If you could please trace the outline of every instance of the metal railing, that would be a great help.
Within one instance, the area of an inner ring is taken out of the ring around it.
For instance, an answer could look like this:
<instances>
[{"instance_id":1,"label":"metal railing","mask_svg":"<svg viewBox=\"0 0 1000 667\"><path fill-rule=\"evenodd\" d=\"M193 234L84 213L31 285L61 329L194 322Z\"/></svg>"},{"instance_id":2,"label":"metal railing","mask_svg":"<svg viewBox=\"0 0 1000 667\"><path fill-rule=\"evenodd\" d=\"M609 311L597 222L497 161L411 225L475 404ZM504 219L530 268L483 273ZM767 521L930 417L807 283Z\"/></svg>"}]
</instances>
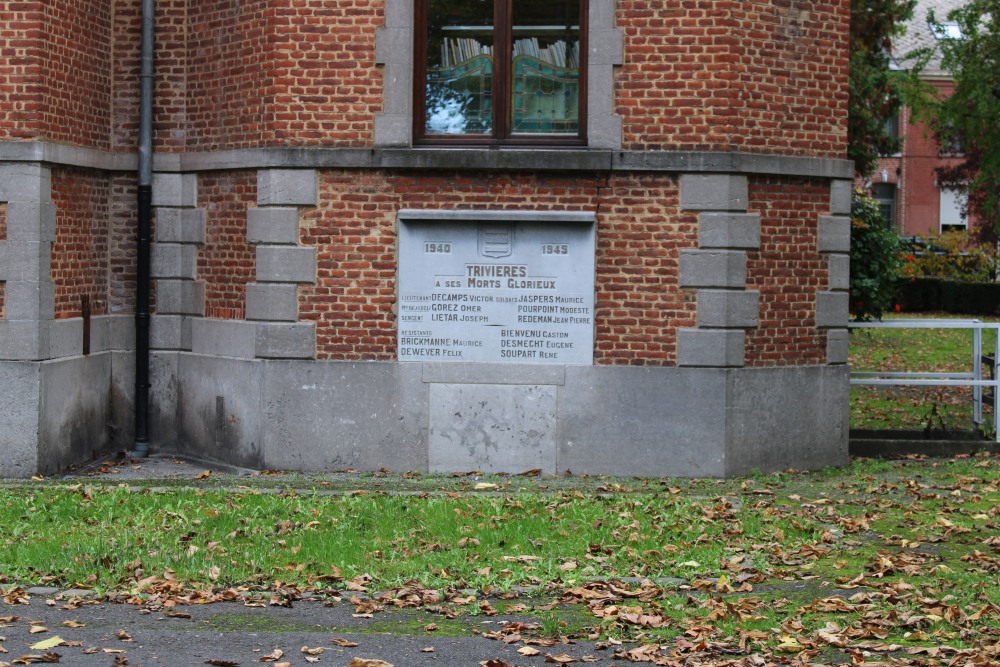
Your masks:
<instances>
[{"instance_id":1,"label":"metal railing","mask_svg":"<svg viewBox=\"0 0 1000 667\"><path fill-rule=\"evenodd\" d=\"M851 372L850 385L867 386L911 386L972 387L973 421L977 426L983 425L983 402L994 406L993 423L996 442L1000 443L1000 429L996 428L996 414L995 405L1000 383L996 370L997 361L1000 357L1000 323L985 323L979 320L921 319L902 319L876 322L851 322L850 329L892 329L903 328L926 329L964 329L973 331L971 359L971 372L880 371ZM991 355L983 355L983 331L994 331L994 348ZM988 377L984 377L984 365L988 372Z\"/></svg>"}]
</instances>

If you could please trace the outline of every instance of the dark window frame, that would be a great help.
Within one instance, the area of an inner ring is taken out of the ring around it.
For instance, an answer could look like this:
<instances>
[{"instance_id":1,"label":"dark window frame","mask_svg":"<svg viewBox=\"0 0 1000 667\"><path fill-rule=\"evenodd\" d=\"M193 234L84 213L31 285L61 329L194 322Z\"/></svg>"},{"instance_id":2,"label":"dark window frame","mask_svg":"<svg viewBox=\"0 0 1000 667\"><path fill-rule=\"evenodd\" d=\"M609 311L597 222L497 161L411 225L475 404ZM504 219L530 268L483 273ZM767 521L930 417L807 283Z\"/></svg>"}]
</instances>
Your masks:
<instances>
[{"instance_id":1,"label":"dark window frame","mask_svg":"<svg viewBox=\"0 0 1000 667\"><path fill-rule=\"evenodd\" d=\"M492 79L493 119L493 133L489 135L431 135L426 132L427 28L427 7L429 0L416 0L414 10L413 140L414 145L443 147L486 146L501 146L578 147L587 145L587 93L589 4L588 0L579 0L579 52L578 125L576 134L562 136L550 134L513 134L510 129L512 96L511 85L511 70L513 41L512 20L513 0L494 0L494 73Z\"/></svg>"}]
</instances>

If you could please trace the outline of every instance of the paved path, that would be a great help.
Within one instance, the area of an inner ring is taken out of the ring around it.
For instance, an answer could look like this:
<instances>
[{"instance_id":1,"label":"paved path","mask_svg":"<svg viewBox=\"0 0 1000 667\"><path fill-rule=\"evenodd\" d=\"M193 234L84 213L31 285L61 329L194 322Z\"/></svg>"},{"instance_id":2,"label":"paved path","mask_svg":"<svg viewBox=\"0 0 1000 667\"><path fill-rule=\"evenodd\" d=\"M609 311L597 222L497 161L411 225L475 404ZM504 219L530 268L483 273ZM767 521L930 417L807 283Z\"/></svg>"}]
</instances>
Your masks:
<instances>
[{"instance_id":1,"label":"paved path","mask_svg":"<svg viewBox=\"0 0 1000 667\"><path fill-rule=\"evenodd\" d=\"M486 633L500 629L506 623L531 621L523 617L468 617L464 632L445 636L423 628L443 618L418 609L386 610L369 619L354 619L355 605L345 601L327 606L321 601L295 602L292 607L249 607L236 601L184 606L152 612L133 605L103 602L64 610L65 601L35 595L27 605L0 604L0 644L8 653L0 653L0 664L26 656L57 652L59 665L73 666L238 664L242 665L288 663L295 666L312 664L345 667L354 658L379 659L398 667L430 665L453 667L477 666L483 661L502 660L511 665L543 664L546 654L597 658L600 663L611 663L611 650L598 651L588 642L539 647L539 656L527 658L517 653L524 643L509 644L473 634L472 627ZM31 646L58 637L70 645L36 649ZM277 650L283 652L279 660L264 661ZM302 652L303 647L324 650L312 655Z\"/></svg>"},{"instance_id":2,"label":"paved path","mask_svg":"<svg viewBox=\"0 0 1000 667\"><path fill-rule=\"evenodd\" d=\"M355 658L384 661L395 666L477 667L483 662L498 666L543 665L547 654L611 664L613 650L597 650L591 641L535 648L541 653L529 658L518 653L525 643L508 643L483 636L514 623L539 623L530 616L467 616L449 620L423 609L385 609L368 618L355 618L356 606L345 597L342 601L295 601L290 608L278 606L247 606L241 602L221 602L152 611L133 605L113 603L85 604L68 609L65 592L35 590L27 604L0 604L0 666L30 655L58 654L58 665L97 667L169 665L276 665L284 662L296 667L312 664L345 667ZM99 462L75 470L67 476L128 481L166 479L192 480L207 470L232 474L251 473L174 457L152 457L144 460ZM30 647L57 637L69 644L36 650ZM324 650L313 655L302 652L303 647ZM431 623L440 627L436 632L424 629ZM281 658L269 660L280 650Z\"/></svg>"}]
</instances>

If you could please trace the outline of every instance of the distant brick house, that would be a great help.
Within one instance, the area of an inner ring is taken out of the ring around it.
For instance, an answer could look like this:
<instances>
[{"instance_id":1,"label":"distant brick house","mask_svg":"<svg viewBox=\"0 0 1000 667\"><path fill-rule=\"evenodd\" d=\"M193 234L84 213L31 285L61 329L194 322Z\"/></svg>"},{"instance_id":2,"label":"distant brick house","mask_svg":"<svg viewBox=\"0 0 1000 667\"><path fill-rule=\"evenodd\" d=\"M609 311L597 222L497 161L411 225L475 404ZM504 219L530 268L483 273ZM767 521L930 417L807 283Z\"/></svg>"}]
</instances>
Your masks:
<instances>
[{"instance_id":1,"label":"distant brick house","mask_svg":"<svg viewBox=\"0 0 1000 667\"><path fill-rule=\"evenodd\" d=\"M294 469L483 470L714 476L841 464L847 459L847 302L851 168L845 158L849 2L593 0L528 3L521 0L158 0L155 13L153 314L149 414L151 448L247 466ZM140 3L135 0L0 1L0 384L0 475L50 473L101 451L131 448L135 394L136 180L140 58Z\"/></svg>"},{"instance_id":2,"label":"distant brick house","mask_svg":"<svg viewBox=\"0 0 1000 667\"><path fill-rule=\"evenodd\" d=\"M963 209L963 194L939 186L936 171L940 166L951 166L962 159L960 154L943 150L924 124L913 119L910 109L904 108L893 124L902 141L902 148L899 154L882 158L871 180L871 189L888 221L903 236L934 235L951 230L975 229L976 221L967 217ZM920 75L945 98L952 93L953 85L950 73L942 69L940 55L937 49L938 36L933 33L927 21L928 13L933 10L938 21L947 25L947 13L966 4L963 0L920 0L913 18L908 22L906 34L897 40L895 51L901 67L907 67L907 54L919 49L931 49L936 52Z\"/></svg>"}]
</instances>

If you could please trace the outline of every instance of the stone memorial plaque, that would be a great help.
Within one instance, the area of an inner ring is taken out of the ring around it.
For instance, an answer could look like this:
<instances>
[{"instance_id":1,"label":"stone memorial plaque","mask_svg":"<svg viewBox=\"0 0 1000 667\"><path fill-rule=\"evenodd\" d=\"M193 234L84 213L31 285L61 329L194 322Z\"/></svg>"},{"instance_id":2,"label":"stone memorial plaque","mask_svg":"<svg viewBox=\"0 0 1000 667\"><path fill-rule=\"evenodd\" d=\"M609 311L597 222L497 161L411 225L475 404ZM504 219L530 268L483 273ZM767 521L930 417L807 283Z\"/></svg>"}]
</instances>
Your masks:
<instances>
[{"instance_id":1,"label":"stone memorial plaque","mask_svg":"<svg viewBox=\"0 0 1000 667\"><path fill-rule=\"evenodd\" d=\"M591 364L593 360L594 319L595 225L591 222L505 221L495 217L488 220L401 220L399 239L398 357L401 361L516 362L520 363Z\"/></svg>"}]
</instances>

